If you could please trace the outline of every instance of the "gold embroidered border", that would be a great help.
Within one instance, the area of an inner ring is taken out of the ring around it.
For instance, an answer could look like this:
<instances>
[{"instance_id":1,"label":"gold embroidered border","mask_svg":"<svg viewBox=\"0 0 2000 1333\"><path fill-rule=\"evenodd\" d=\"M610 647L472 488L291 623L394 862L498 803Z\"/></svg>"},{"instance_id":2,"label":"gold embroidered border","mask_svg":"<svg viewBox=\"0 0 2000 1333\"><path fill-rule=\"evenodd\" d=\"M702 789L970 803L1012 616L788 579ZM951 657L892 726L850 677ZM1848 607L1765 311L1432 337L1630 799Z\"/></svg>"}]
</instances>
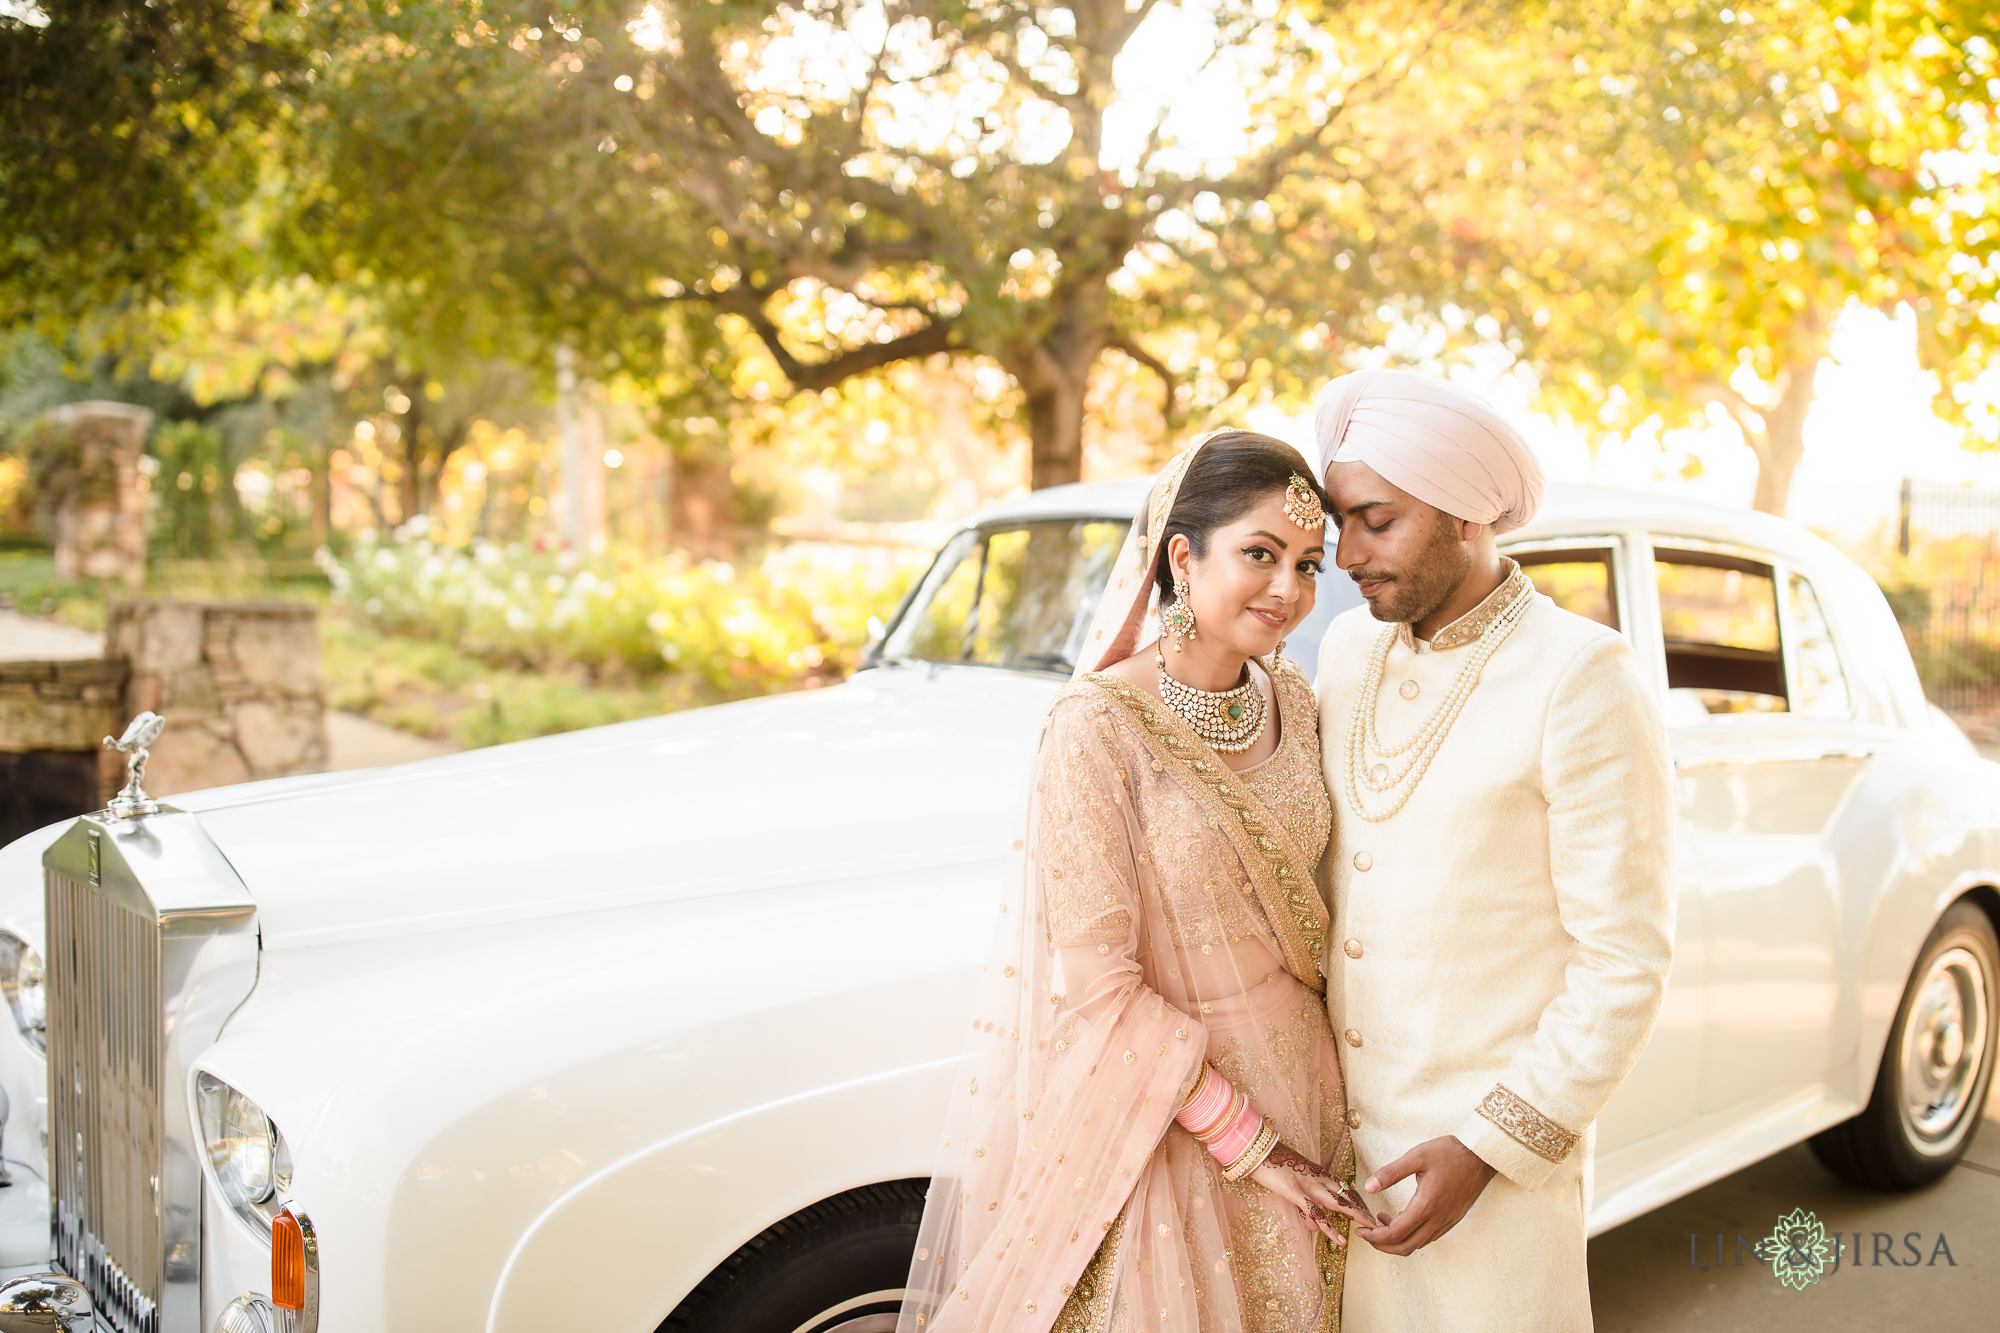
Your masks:
<instances>
[{"instance_id":1,"label":"gold embroidered border","mask_svg":"<svg viewBox=\"0 0 2000 1333\"><path fill-rule=\"evenodd\" d=\"M1322 1233L1316 1236L1315 1253L1317 1270L1322 1284L1322 1304L1312 1333L1340 1333L1346 1263L1352 1240L1352 1220L1343 1214L1336 1214L1333 1219L1337 1229L1350 1245L1336 1245ZM1353 1186L1357 1165L1351 1137L1343 1125L1341 1144L1331 1168L1336 1184Z\"/></svg>"},{"instance_id":2,"label":"gold embroidered border","mask_svg":"<svg viewBox=\"0 0 2000 1333\"><path fill-rule=\"evenodd\" d=\"M1535 590L1532 580L1518 564L1503 556L1510 572L1499 587L1472 610L1435 633L1430 641L1432 651L1445 651L1478 641L1496 620L1520 597L1532 594ZM1405 648L1414 648L1414 635L1411 627L1406 623L1398 625L1396 632Z\"/></svg>"},{"instance_id":3,"label":"gold embroidered border","mask_svg":"<svg viewBox=\"0 0 2000 1333\"><path fill-rule=\"evenodd\" d=\"M1081 677L1117 700L1172 763L1175 774L1195 797L1225 821L1222 827L1241 831L1242 839L1231 838L1241 849L1245 840L1255 855L1242 858L1294 976L1315 991L1324 994L1325 982L1319 968L1329 924L1327 910L1313 882L1299 867L1311 871L1283 828L1194 734L1163 705L1138 693L1124 681L1100 672Z\"/></svg>"},{"instance_id":4,"label":"gold embroidered border","mask_svg":"<svg viewBox=\"0 0 2000 1333\"><path fill-rule=\"evenodd\" d=\"M1112 1223L1095 1255L1086 1266L1052 1326L1051 1333L1103 1333L1109 1322L1116 1285L1116 1269L1123 1236L1123 1214Z\"/></svg>"},{"instance_id":5,"label":"gold embroidered border","mask_svg":"<svg viewBox=\"0 0 2000 1333\"><path fill-rule=\"evenodd\" d=\"M1478 1107L1479 1113L1525 1147L1549 1161L1560 1163L1572 1150L1580 1137L1546 1117L1530 1104L1503 1085L1496 1084Z\"/></svg>"}]
</instances>

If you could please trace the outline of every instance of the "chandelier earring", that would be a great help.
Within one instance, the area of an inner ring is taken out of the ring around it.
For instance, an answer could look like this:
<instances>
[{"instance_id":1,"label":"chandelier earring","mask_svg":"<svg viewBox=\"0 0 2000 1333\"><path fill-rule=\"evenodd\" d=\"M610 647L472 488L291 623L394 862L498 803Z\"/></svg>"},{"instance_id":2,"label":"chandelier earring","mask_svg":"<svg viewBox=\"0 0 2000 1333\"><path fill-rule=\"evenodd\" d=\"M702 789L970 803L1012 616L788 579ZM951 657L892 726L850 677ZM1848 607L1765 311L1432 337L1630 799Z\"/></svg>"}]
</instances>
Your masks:
<instances>
[{"instance_id":1,"label":"chandelier earring","mask_svg":"<svg viewBox=\"0 0 2000 1333\"><path fill-rule=\"evenodd\" d=\"M1173 589L1174 601L1159 612L1162 633L1173 637L1175 652L1183 651L1185 640L1196 636L1196 620L1190 604L1190 586L1185 576L1176 576Z\"/></svg>"}]
</instances>

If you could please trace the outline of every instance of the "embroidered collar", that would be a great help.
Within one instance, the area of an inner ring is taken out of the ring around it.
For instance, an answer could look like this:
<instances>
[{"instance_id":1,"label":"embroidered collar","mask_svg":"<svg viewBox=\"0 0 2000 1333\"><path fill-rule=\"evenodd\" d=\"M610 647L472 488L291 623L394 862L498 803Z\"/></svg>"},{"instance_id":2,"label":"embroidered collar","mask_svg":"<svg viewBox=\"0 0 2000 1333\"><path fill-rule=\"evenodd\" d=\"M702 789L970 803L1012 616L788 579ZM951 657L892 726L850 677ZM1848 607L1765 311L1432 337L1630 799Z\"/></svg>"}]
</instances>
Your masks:
<instances>
[{"instance_id":1,"label":"embroidered collar","mask_svg":"<svg viewBox=\"0 0 2000 1333\"><path fill-rule=\"evenodd\" d=\"M1430 651L1446 651L1476 642L1517 598L1534 593L1533 582L1515 561L1502 557L1509 572L1499 586L1472 610L1440 629L1429 642ZM1415 651L1418 643L1408 622L1397 625L1398 639L1403 647Z\"/></svg>"}]
</instances>

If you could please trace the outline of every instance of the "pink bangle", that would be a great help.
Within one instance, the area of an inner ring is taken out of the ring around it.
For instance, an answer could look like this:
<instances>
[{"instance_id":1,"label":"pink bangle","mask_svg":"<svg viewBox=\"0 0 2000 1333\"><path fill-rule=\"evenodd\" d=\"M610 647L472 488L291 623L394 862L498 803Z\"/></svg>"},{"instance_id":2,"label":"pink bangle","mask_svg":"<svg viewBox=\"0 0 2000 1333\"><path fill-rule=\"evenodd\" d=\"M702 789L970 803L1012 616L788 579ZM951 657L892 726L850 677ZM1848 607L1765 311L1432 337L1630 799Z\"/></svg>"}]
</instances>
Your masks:
<instances>
[{"instance_id":1,"label":"pink bangle","mask_svg":"<svg viewBox=\"0 0 2000 1333\"><path fill-rule=\"evenodd\" d=\"M1242 1157L1264 1128L1263 1117L1253 1109L1249 1108L1246 1097L1243 1110L1234 1117L1223 1132L1207 1142L1208 1149L1217 1162L1225 1167L1229 1167Z\"/></svg>"},{"instance_id":2,"label":"pink bangle","mask_svg":"<svg viewBox=\"0 0 2000 1333\"><path fill-rule=\"evenodd\" d=\"M1226 1123L1236 1093L1228 1081L1205 1063L1195 1088L1176 1116L1177 1122L1198 1138L1203 1138L1219 1129Z\"/></svg>"},{"instance_id":3,"label":"pink bangle","mask_svg":"<svg viewBox=\"0 0 2000 1333\"><path fill-rule=\"evenodd\" d=\"M1263 1118L1250 1105L1247 1095L1237 1090L1212 1066L1204 1065L1200 1079L1176 1116L1177 1122L1203 1144L1217 1161L1227 1169L1236 1164L1257 1141L1265 1127Z\"/></svg>"}]
</instances>

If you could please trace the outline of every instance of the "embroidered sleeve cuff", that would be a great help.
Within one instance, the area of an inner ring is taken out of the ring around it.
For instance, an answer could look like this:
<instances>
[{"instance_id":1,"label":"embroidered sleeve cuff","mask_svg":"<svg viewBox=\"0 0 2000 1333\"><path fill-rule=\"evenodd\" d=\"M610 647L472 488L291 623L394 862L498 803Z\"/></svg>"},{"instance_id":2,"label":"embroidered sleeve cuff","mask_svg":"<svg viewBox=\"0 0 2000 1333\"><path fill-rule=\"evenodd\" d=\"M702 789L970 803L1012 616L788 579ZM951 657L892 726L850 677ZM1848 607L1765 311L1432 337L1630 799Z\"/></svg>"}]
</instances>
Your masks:
<instances>
[{"instance_id":1,"label":"embroidered sleeve cuff","mask_svg":"<svg viewBox=\"0 0 2000 1333\"><path fill-rule=\"evenodd\" d=\"M1575 1148L1579 1136L1554 1122L1503 1086L1497 1085L1457 1131L1457 1138L1495 1169L1523 1188L1536 1189Z\"/></svg>"}]
</instances>

